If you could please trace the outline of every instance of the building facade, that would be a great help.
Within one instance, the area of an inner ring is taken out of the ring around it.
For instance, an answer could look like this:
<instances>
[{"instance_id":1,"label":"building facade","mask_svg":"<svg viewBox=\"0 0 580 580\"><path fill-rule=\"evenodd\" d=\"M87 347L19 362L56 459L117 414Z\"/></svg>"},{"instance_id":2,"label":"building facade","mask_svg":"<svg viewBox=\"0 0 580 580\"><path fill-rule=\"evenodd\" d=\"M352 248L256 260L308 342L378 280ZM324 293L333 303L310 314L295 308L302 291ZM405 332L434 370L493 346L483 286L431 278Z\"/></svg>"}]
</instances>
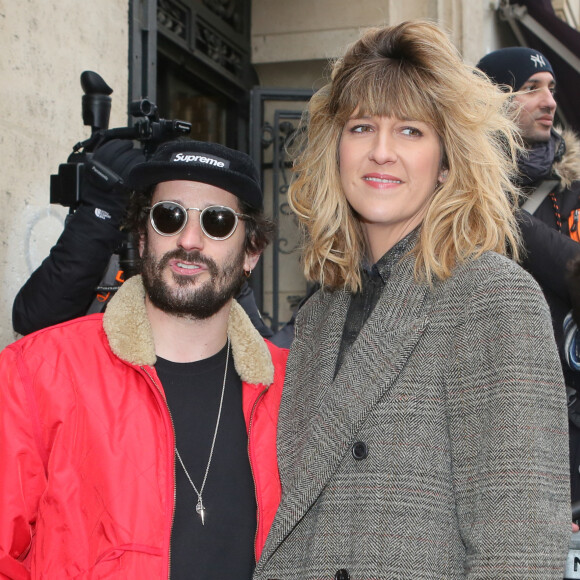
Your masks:
<instances>
[{"instance_id":1,"label":"building facade","mask_svg":"<svg viewBox=\"0 0 580 580\"><path fill-rule=\"evenodd\" d=\"M311 93L324 84L330 63L365 27L423 17L442 23L467 61L474 64L482 55L497 47L530 42L528 25L502 0L410 0L403 3L396 0L297 0L287 3L276 0L110 0L105 4L62 0L57 11L48 3L38 0L21 3L0 0L0 44L4 56L0 63L4 109L0 122L0 150L4 163L1 196L0 228L4 235L0 247L0 348L17 338L11 327L12 302L19 288L45 257L61 232L67 208L49 204L49 178L68 157L74 144L87 138L91 130L82 121L80 75L85 69L99 73L114 91L110 127L121 127L136 121L127 114L127 103L146 97L158 105L161 118L186 120L192 124L191 137L216 141L248 151L262 168L267 210L281 223L276 242L267 252L252 280L257 300L268 321L275 327L282 325L307 289L298 264L296 227L284 199L290 177L289 151L300 128L300 117ZM580 16L580 0L552 0L557 16L577 30ZM567 52L563 59L573 67L577 64ZM559 55L567 47L556 46Z\"/></svg>"}]
</instances>

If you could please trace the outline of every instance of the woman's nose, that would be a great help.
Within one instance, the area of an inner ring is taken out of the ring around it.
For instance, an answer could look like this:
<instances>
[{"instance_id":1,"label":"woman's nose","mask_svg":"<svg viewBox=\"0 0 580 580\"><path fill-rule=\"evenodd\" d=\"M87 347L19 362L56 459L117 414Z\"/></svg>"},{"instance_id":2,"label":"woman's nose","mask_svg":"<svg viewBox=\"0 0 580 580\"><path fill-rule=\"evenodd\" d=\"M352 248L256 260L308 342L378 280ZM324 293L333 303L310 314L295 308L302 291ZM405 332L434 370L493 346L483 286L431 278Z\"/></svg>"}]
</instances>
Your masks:
<instances>
[{"instance_id":1,"label":"woman's nose","mask_svg":"<svg viewBox=\"0 0 580 580\"><path fill-rule=\"evenodd\" d=\"M379 164L383 164L395 162L397 158L396 150L394 141L392 137L383 132L381 133L377 133L373 140L371 148L369 152L369 158Z\"/></svg>"}]
</instances>

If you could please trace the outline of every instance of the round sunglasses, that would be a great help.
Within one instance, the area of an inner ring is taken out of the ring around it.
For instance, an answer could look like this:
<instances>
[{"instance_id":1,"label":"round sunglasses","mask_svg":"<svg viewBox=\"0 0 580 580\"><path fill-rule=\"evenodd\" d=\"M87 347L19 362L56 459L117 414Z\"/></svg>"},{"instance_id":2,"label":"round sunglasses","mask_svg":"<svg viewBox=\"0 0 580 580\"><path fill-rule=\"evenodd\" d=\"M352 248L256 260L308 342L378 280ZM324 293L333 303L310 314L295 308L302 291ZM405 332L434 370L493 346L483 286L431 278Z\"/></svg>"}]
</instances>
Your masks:
<instances>
[{"instance_id":1,"label":"round sunglasses","mask_svg":"<svg viewBox=\"0 0 580 580\"><path fill-rule=\"evenodd\" d=\"M151 225L157 233L163 236L171 236L179 234L186 226L190 209L199 212L200 225L204 234L212 240L225 240L232 236L238 226L238 219L250 219L247 215L235 212L231 207L216 205L210 206L203 209L191 207L187 208L174 201L161 201L146 209L149 213Z\"/></svg>"}]
</instances>

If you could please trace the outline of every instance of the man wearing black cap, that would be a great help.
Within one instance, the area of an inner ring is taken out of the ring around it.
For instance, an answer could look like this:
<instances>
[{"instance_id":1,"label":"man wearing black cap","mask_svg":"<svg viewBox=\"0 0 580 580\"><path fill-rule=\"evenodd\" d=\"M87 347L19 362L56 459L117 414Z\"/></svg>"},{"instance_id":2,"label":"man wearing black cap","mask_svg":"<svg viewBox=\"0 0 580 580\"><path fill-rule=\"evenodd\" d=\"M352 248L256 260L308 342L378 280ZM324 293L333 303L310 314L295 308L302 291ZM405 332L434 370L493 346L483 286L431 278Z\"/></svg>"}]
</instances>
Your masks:
<instances>
[{"instance_id":1,"label":"man wearing black cap","mask_svg":"<svg viewBox=\"0 0 580 580\"><path fill-rule=\"evenodd\" d=\"M570 284L569 265L580 256L580 141L572 131L557 132L553 126L557 106L554 96L556 88L555 74L547 58L536 50L525 47L509 47L492 52L481 59L476 66L503 89L517 91L512 100L517 107L517 122L526 147L526 154L519 159L520 181L524 197L519 218L526 252L522 265L537 279L550 306L556 340L560 349L569 398L572 500L580 500L580 374L565 363L563 321L572 307L571 295L574 290Z\"/></svg>"},{"instance_id":2,"label":"man wearing black cap","mask_svg":"<svg viewBox=\"0 0 580 580\"><path fill-rule=\"evenodd\" d=\"M129 194L126 179L133 166L145 160L142 150L134 147L132 141L113 139L100 145L84 164L84 175L78 207L67 217L64 230L48 256L32 274L18 292L13 303L12 322L14 330L22 335L90 313L103 312L120 284L134 274L134 253L133 240L120 230L126 210ZM236 298L261 334L282 347L292 342L281 333L277 335L265 324L255 302L253 291L245 280Z\"/></svg>"},{"instance_id":3,"label":"man wearing black cap","mask_svg":"<svg viewBox=\"0 0 580 580\"><path fill-rule=\"evenodd\" d=\"M263 339L233 297L258 260L271 232L271 223L264 218L258 173L249 156L216 144L178 140L162 146L149 161L134 166L127 181L137 192L130 205L130 223L139 235L142 272L123 284L104 314L94 314L45 329L11 344L0 355L0 506L0 578L250 578L281 497L275 445L277 415L287 353Z\"/></svg>"}]
</instances>

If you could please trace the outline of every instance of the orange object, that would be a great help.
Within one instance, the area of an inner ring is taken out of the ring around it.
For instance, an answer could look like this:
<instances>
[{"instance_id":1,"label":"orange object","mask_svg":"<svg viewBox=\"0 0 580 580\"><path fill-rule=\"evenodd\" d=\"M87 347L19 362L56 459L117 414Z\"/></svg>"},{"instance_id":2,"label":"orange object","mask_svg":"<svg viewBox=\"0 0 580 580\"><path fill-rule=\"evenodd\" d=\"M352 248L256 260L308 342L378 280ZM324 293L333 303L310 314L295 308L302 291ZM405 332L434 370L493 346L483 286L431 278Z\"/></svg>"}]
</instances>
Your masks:
<instances>
[{"instance_id":1,"label":"orange object","mask_svg":"<svg viewBox=\"0 0 580 580\"><path fill-rule=\"evenodd\" d=\"M580 209L574 209L570 214L568 219L569 229L569 234L572 239L580 243L580 223L579 225L580 217Z\"/></svg>"}]
</instances>

